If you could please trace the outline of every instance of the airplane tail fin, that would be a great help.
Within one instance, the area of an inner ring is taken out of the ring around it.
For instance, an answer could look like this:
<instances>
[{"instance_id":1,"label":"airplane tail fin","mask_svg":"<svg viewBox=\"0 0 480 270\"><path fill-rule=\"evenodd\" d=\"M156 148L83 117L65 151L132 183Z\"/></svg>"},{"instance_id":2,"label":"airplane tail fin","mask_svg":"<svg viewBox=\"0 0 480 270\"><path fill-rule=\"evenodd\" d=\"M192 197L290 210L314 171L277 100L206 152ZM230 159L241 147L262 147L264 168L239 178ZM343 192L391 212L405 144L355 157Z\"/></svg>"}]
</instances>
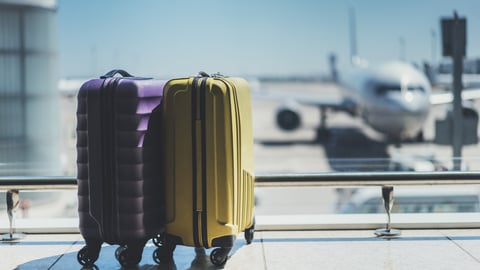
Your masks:
<instances>
[{"instance_id":1,"label":"airplane tail fin","mask_svg":"<svg viewBox=\"0 0 480 270\"><path fill-rule=\"evenodd\" d=\"M356 22L355 11L355 10L352 6L349 9L349 16L350 48L350 55L351 65L354 67L364 67L368 66L368 61L358 55L357 46Z\"/></svg>"}]
</instances>

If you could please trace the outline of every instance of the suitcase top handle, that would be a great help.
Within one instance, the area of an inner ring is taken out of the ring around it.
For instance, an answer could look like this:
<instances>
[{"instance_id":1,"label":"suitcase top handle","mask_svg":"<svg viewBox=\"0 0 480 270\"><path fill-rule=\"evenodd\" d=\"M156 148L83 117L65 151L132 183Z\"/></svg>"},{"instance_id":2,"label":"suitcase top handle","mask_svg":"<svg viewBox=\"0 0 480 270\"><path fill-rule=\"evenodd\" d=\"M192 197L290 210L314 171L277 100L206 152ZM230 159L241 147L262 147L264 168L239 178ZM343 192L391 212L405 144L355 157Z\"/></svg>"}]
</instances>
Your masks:
<instances>
[{"instance_id":1,"label":"suitcase top handle","mask_svg":"<svg viewBox=\"0 0 480 270\"><path fill-rule=\"evenodd\" d=\"M124 70L118 69L114 69L99 78L104 79L113 77L118 74L119 74L124 77L132 77L134 76L130 74Z\"/></svg>"},{"instance_id":2,"label":"suitcase top handle","mask_svg":"<svg viewBox=\"0 0 480 270\"><path fill-rule=\"evenodd\" d=\"M200 71L198 74L198 76L203 77L221 78L225 78L228 76L225 76L218 72L210 75L210 74L207 73L203 71Z\"/></svg>"}]
</instances>

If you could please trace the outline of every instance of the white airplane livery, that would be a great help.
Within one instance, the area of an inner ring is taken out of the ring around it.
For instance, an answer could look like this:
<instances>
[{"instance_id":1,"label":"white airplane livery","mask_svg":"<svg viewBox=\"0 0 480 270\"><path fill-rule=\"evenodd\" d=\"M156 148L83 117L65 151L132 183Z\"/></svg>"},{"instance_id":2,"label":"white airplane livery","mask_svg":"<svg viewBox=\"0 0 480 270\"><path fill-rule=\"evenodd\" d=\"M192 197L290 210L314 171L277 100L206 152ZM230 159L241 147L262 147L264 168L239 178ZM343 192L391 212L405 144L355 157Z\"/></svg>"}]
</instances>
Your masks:
<instances>
[{"instance_id":1,"label":"white airplane livery","mask_svg":"<svg viewBox=\"0 0 480 270\"><path fill-rule=\"evenodd\" d=\"M431 87L429 82L425 75L411 65L401 62L388 62L377 67L361 69L346 75L341 82L344 99L350 99L352 103L357 105L353 113L364 119L364 121L374 129L385 135L388 139L396 141L414 137L419 135L430 110L430 103Z\"/></svg>"},{"instance_id":2,"label":"white airplane livery","mask_svg":"<svg viewBox=\"0 0 480 270\"><path fill-rule=\"evenodd\" d=\"M326 117L325 113L327 109L347 112L353 116L361 117L367 125L384 135L388 141L396 143L410 139L419 139L423 138L422 128L428 116L432 105L452 103L453 95L450 91L433 95L430 83L424 74L413 66L405 62L393 61L374 67L356 68L352 71L340 76L339 83L342 93L342 97L338 99L332 99L310 96L301 96L290 93L263 93L261 96L285 100L284 104L278 108L276 116L277 125L283 130L288 131L294 130L301 127L301 116L297 107L302 104L319 107L322 115L319 131L319 135L326 131L325 121ZM480 89L462 90L462 99L480 99Z\"/></svg>"}]
</instances>

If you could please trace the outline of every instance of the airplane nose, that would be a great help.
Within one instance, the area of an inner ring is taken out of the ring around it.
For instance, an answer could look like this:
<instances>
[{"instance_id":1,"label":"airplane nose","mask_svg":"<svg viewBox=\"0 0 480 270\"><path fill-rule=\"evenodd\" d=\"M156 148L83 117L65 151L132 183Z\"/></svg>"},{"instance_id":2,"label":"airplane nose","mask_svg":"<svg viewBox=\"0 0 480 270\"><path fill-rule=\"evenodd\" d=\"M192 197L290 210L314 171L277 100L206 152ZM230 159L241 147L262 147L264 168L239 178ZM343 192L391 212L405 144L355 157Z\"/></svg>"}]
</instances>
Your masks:
<instances>
[{"instance_id":1,"label":"airplane nose","mask_svg":"<svg viewBox=\"0 0 480 270\"><path fill-rule=\"evenodd\" d=\"M394 96L389 98L388 103L392 104L392 109L396 111L397 113L402 114L416 114L420 113L424 114L425 110L429 110L430 104L429 100L426 95L419 94L419 93L406 92L401 94L401 96Z\"/></svg>"},{"instance_id":2,"label":"airplane nose","mask_svg":"<svg viewBox=\"0 0 480 270\"><path fill-rule=\"evenodd\" d=\"M408 92L404 94L404 100L407 102L411 103L413 101L414 97L414 95L412 93Z\"/></svg>"},{"instance_id":3,"label":"airplane nose","mask_svg":"<svg viewBox=\"0 0 480 270\"><path fill-rule=\"evenodd\" d=\"M375 113L373 111L369 114L369 118L371 125L391 138L396 138L398 139L415 137L421 129L429 111L430 105L429 101L424 98L424 95L417 95L417 93L401 94L397 92L395 94L383 96L382 102L378 101L376 104L377 109Z\"/></svg>"}]
</instances>

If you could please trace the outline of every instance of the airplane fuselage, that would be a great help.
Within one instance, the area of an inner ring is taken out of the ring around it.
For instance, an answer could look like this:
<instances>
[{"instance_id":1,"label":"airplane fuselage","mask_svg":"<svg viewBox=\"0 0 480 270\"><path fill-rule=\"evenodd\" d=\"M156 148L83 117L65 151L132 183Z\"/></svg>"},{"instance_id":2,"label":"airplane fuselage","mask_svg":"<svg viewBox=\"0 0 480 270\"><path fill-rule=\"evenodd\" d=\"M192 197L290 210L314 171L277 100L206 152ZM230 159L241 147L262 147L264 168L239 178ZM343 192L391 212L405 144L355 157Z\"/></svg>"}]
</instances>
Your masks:
<instances>
[{"instance_id":1,"label":"airplane fuselage","mask_svg":"<svg viewBox=\"0 0 480 270\"><path fill-rule=\"evenodd\" d=\"M363 68L353 71L341 78L342 90L345 99L349 100L356 105L355 112L358 116L362 117L366 123L374 129L383 134L390 140L401 141L406 139L413 138L419 134L430 110L430 99L431 87L426 77L423 73L407 63L397 62L390 62L374 68Z\"/></svg>"}]
</instances>

